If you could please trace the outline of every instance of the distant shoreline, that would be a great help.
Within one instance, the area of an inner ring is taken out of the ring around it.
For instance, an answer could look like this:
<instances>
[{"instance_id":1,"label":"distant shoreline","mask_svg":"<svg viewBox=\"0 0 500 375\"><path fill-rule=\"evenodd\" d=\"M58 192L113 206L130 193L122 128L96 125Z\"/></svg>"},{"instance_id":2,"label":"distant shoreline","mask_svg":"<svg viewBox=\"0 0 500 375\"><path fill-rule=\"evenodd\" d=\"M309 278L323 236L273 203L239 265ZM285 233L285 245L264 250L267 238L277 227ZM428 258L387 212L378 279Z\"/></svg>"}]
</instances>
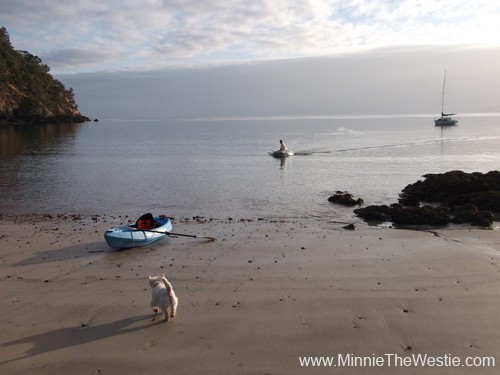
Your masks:
<instances>
[{"instance_id":1,"label":"distant shoreline","mask_svg":"<svg viewBox=\"0 0 500 375\"><path fill-rule=\"evenodd\" d=\"M12 124L16 125L35 124L59 124L82 123L92 121L91 119L87 117L82 115L76 116L69 116L63 115L65 116L41 117L19 118L11 117L5 118L0 118L0 124Z\"/></svg>"}]
</instances>

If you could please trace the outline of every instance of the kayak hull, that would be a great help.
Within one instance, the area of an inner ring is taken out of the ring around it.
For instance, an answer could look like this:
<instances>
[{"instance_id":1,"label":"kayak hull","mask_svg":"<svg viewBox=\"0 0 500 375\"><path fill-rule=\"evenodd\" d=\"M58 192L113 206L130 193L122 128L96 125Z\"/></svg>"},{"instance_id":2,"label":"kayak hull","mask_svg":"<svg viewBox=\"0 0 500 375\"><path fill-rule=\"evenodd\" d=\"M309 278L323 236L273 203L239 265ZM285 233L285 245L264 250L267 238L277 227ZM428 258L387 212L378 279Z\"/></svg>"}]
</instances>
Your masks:
<instances>
[{"instance_id":1,"label":"kayak hull","mask_svg":"<svg viewBox=\"0 0 500 375\"><path fill-rule=\"evenodd\" d=\"M120 249L136 247L152 244L164 238L173 228L170 218L161 216L154 218L158 226L151 231L139 230L135 227L135 223L125 225L109 229L104 233L104 237L108 245L113 248Z\"/></svg>"}]
</instances>

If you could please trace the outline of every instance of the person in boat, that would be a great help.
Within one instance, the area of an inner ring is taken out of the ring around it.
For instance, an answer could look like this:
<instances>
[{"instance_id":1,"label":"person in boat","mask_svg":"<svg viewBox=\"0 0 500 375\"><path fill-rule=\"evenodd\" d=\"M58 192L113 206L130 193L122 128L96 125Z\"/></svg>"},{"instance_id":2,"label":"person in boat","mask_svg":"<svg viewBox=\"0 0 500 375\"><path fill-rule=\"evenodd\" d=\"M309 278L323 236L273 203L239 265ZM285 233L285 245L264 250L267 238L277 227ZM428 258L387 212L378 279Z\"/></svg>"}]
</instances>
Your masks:
<instances>
[{"instance_id":1,"label":"person in boat","mask_svg":"<svg viewBox=\"0 0 500 375\"><path fill-rule=\"evenodd\" d=\"M280 142L280 149L278 149L282 152L287 152L288 150L288 149L285 144L282 140L278 141Z\"/></svg>"}]
</instances>

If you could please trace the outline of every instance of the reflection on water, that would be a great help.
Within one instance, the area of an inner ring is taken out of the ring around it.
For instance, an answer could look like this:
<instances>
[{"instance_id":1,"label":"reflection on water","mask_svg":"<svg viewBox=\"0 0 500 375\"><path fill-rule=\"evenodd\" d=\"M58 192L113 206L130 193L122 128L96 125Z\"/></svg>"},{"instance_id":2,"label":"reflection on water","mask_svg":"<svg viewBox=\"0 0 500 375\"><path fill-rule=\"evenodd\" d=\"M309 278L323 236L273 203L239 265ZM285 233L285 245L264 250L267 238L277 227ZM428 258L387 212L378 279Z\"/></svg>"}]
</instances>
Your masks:
<instances>
[{"instance_id":1,"label":"reflection on water","mask_svg":"<svg viewBox=\"0 0 500 375\"><path fill-rule=\"evenodd\" d=\"M435 128L431 120L426 118L386 119L308 119L284 121L261 120L249 121L101 121L97 124L90 123L69 125L0 125L0 210L4 212L38 213L129 214L134 215L149 211L177 216L236 217L314 217L333 219L346 215L352 219L352 211L331 205L326 199L336 190L347 191L363 198L366 204L389 204L395 201L403 188L427 173L437 173L457 169L485 172L497 168L500 157L500 129L497 117L464 118L460 125L449 129ZM296 151L294 156L276 160L267 154L281 138L286 138L288 147Z\"/></svg>"},{"instance_id":2,"label":"reflection on water","mask_svg":"<svg viewBox=\"0 0 500 375\"><path fill-rule=\"evenodd\" d=\"M57 178L54 174L53 161L63 156L72 145L80 124L31 124L15 125L5 124L0 126L0 166L2 173L0 181L0 190L2 198L2 211L20 211L27 212L26 207L22 207L25 201L34 212L38 211L43 201L49 197L52 184L57 183ZM32 202L30 197L38 197Z\"/></svg>"},{"instance_id":3,"label":"reflection on water","mask_svg":"<svg viewBox=\"0 0 500 375\"><path fill-rule=\"evenodd\" d=\"M18 125L4 124L0 126L0 158L6 158L21 155L28 153L44 153L57 152L57 147L66 140L75 136L81 124L28 124Z\"/></svg>"}]
</instances>

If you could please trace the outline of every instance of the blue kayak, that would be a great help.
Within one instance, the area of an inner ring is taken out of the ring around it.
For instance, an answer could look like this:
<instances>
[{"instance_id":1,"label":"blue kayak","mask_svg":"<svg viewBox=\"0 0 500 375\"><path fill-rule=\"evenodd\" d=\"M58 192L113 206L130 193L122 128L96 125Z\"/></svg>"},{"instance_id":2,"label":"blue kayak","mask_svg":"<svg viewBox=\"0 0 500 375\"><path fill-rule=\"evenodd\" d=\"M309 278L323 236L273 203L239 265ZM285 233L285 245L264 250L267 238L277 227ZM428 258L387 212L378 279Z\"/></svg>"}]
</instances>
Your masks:
<instances>
[{"instance_id":1,"label":"blue kayak","mask_svg":"<svg viewBox=\"0 0 500 375\"><path fill-rule=\"evenodd\" d=\"M136 247L151 244L165 237L173 229L170 217L162 216L153 217L151 214L150 224L146 226L142 224L141 217L137 222L109 229L104 233L104 237L108 245L113 248L119 248L119 249Z\"/></svg>"}]
</instances>

